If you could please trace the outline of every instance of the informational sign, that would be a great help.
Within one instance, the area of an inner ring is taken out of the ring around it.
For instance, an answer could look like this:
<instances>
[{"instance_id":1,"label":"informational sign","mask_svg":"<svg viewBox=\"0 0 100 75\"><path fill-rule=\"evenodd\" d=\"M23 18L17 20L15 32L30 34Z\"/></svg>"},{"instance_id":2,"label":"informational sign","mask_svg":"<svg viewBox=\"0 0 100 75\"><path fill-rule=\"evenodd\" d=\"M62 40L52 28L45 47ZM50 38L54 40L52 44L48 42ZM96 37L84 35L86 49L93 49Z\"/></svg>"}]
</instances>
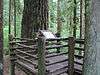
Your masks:
<instances>
[{"instance_id":1,"label":"informational sign","mask_svg":"<svg viewBox=\"0 0 100 75\"><path fill-rule=\"evenodd\" d=\"M53 39L57 37L50 31L48 30L42 30L40 31L43 36L47 39L49 39L53 38Z\"/></svg>"}]
</instances>

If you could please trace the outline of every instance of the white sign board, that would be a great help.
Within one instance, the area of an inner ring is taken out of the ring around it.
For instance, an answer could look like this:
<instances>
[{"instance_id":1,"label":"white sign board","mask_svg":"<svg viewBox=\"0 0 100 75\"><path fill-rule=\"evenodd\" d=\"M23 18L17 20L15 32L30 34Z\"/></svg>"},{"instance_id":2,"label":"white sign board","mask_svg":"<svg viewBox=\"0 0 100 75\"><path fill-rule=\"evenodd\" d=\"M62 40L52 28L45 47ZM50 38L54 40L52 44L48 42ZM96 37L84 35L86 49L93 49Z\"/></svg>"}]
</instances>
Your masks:
<instances>
[{"instance_id":1,"label":"white sign board","mask_svg":"<svg viewBox=\"0 0 100 75\"><path fill-rule=\"evenodd\" d=\"M52 32L48 31L41 31L45 38L48 39L52 38L56 38L56 37Z\"/></svg>"}]
</instances>

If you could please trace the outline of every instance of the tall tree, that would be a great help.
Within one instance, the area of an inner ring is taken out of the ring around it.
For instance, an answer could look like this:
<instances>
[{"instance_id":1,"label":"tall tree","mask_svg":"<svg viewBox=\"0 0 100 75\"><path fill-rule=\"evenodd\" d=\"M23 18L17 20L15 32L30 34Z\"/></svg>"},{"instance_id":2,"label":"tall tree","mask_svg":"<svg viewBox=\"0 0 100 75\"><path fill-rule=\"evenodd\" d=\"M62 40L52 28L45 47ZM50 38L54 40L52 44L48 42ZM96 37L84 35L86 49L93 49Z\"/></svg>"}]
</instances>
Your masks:
<instances>
[{"instance_id":1,"label":"tall tree","mask_svg":"<svg viewBox=\"0 0 100 75\"><path fill-rule=\"evenodd\" d=\"M85 14L84 16L85 10L85 1L84 0L80 0L80 39L84 39L85 31Z\"/></svg>"},{"instance_id":2,"label":"tall tree","mask_svg":"<svg viewBox=\"0 0 100 75\"><path fill-rule=\"evenodd\" d=\"M82 30L83 18L83 0L80 0L80 39L82 39Z\"/></svg>"},{"instance_id":3,"label":"tall tree","mask_svg":"<svg viewBox=\"0 0 100 75\"><path fill-rule=\"evenodd\" d=\"M74 0L74 8L73 15L74 13L73 22L74 26L73 27L73 36L76 37L76 28L77 30L76 23L76 19L77 7L76 8L77 4L76 0Z\"/></svg>"},{"instance_id":4,"label":"tall tree","mask_svg":"<svg viewBox=\"0 0 100 75\"><path fill-rule=\"evenodd\" d=\"M82 31L83 25L83 0L80 0L80 39L83 39L82 33L83 29ZM82 51L79 51L79 55L83 54L82 53ZM80 43L80 48L82 46Z\"/></svg>"},{"instance_id":5,"label":"tall tree","mask_svg":"<svg viewBox=\"0 0 100 75\"><path fill-rule=\"evenodd\" d=\"M85 16L86 20L85 22L86 24L86 28L85 26L86 30L85 35L86 33L85 38L85 51L84 66L84 72L83 70L84 73L82 74L87 75L100 75L100 0L85 0L86 12Z\"/></svg>"},{"instance_id":6,"label":"tall tree","mask_svg":"<svg viewBox=\"0 0 100 75\"><path fill-rule=\"evenodd\" d=\"M69 29L69 36L73 36L73 27L72 23L73 19L72 18L72 14L70 14L69 23L70 21L69 26L70 24Z\"/></svg>"},{"instance_id":7,"label":"tall tree","mask_svg":"<svg viewBox=\"0 0 100 75\"><path fill-rule=\"evenodd\" d=\"M61 36L61 29L62 25L61 16L61 9L60 4L61 0L58 0L57 3L57 32L58 36Z\"/></svg>"},{"instance_id":8,"label":"tall tree","mask_svg":"<svg viewBox=\"0 0 100 75\"><path fill-rule=\"evenodd\" d=\"M47 29L48 27L48 0L24 0L24 8L23 12L22 25L21 37L28 38L32 38L33 36L33 32L38 32L38 30L43 29Z\"/></svg>"},{"instance_id":9,"label":"tall tree","mask_svg":"<svg viewBox=\"0 0 100 75\"><path fill-rule=\"evenodd\" d=\"M13 26L14 28L14 1L13 0L9 0L9 34L12 34L13 33L11 29Z\"/></svg>"},{"instance_id":10,"label":"tall tree","mask_svg":"<svg viewBox=\"0 0 100 75\"><path fill-rule=\"evenodd\" d=\"M3 0L0 0L0 75L3 75Z\"/></svg>"}]
</instances>

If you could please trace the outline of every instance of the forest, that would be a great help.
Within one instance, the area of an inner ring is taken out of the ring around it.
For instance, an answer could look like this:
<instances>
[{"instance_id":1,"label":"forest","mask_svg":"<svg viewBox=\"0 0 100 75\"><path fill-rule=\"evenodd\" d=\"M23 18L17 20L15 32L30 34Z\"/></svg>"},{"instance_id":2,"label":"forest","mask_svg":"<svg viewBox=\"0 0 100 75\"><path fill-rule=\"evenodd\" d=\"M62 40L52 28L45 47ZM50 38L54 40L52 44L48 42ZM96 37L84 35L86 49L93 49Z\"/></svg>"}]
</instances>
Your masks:
<instances>
[{"instance_id":1,"label":"forest","mask_svg":"<svg viewBox=\"0 0 100 75\"><path fill-rule=\"evenodd\" d=\"M100 38L99 40L100 34L100 5L100 1L98 0L0 0L0 75L99 75L100 73L100 55Z\"/></svg>"},{"instance_id":2,"label":"forest","mask_svg":"<svg viewBox=\"0 0 100 75\"><path fill-rule=\"evenodd\" d=\"M84 1L77 0L75 3L74 0L49 0L49 6L48 4L49 8L48 7L49 11L49 18L48 29L53 32L55 33L59 32L60 33L62 37L67 37L73 35L77 37L78 38L84 38L84 30L83 30L85 25L84 18L85 10L85 6ZM8 50L8 46L7 41L8 43L9 26L9 0L4 0L4 8L3 12L4 10L3 16L4 14L4 45L5 53L7 53L7 55L9 51ZM21 30L22 16L24 7L24 3L23 0L16 0L16 36L20 37L21 35ZM10 14L11 18L11 23L10 21L11 25L11 33L14 34L14 25L13 27L14 21L14 8L15 10L14 5L12 0L10 7L11 5L11 13L10 11L11 15ZM80 29L82 29L82 33L81 31ZM76 33L73 32L77 31L76 32ZM82 13L81 15L79 14ZM32 9L31 7L30 9Z\"/></svg>"}]
</instances>

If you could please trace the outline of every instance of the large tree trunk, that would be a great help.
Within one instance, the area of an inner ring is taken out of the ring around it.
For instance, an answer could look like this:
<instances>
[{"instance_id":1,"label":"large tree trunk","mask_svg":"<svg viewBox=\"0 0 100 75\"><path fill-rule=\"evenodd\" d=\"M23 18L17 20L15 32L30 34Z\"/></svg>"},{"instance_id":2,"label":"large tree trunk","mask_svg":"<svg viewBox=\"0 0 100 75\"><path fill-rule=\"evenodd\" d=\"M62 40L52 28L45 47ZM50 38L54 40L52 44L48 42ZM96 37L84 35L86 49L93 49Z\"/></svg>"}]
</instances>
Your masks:
<instances>
[{"instance_id":1,"label":"large tree trunk","mask_svg":"<svg viewBox=\"0 0 100 75\"><path fill-rule=\"evenodd\" d=\"M3 0L0 0L0 75L3 75L3 9L2 11L3 4Z\"/></svg>"},{"instance_id":2,"label":"large tree trunk","mask_svg":"<svg viewBox=\"0 0 100 75\"><path fill-rule=\"evenodd\" d=\"M84 66L84 75L100 75L100 0L86 0L85 4L86 2L86 27L84 28L86 28L85 43L85 51Z\"/></svg>"},{"instance_id":3,"label":"large tree trunk","mask_svg":"<svg viewBox=\"0 0 100 75\"><path fill-rule=\"evenodd\" d=\"M62 22L61 19L61 11L60 7L61 9L60 4L61 0L58 0L57 3L57 34L59 38L61 35Z\"/></svg>"},{"instance_id":4,"label":"large tree trunk","mask_svg":"<svg viewBox=\"0 0 100 75\"><path fill-rule=\"evenodd\" d=\"M23 13L22 26L21 37L28 38L32 38L33 36L33 32L38 32L38 30L43 29L43 30L48 28L48 0L24 0L24 8Z\"/></svg>"},{"instance_id":5,"label":"large tree trunk","mask_svg":"<svg viewBox=\"0 0 100 75\"><path fill-rule=\"evenodd\" d=\"M76 13L77 9L77 6L76 8L77 4L76 0L74 0L74 8L73 15L74 13L73 22L74 26L73 27L73 35L76 39L76 32L77 28L76 23L76 17L77 11Z\"/></svg>"}]
</instances>

